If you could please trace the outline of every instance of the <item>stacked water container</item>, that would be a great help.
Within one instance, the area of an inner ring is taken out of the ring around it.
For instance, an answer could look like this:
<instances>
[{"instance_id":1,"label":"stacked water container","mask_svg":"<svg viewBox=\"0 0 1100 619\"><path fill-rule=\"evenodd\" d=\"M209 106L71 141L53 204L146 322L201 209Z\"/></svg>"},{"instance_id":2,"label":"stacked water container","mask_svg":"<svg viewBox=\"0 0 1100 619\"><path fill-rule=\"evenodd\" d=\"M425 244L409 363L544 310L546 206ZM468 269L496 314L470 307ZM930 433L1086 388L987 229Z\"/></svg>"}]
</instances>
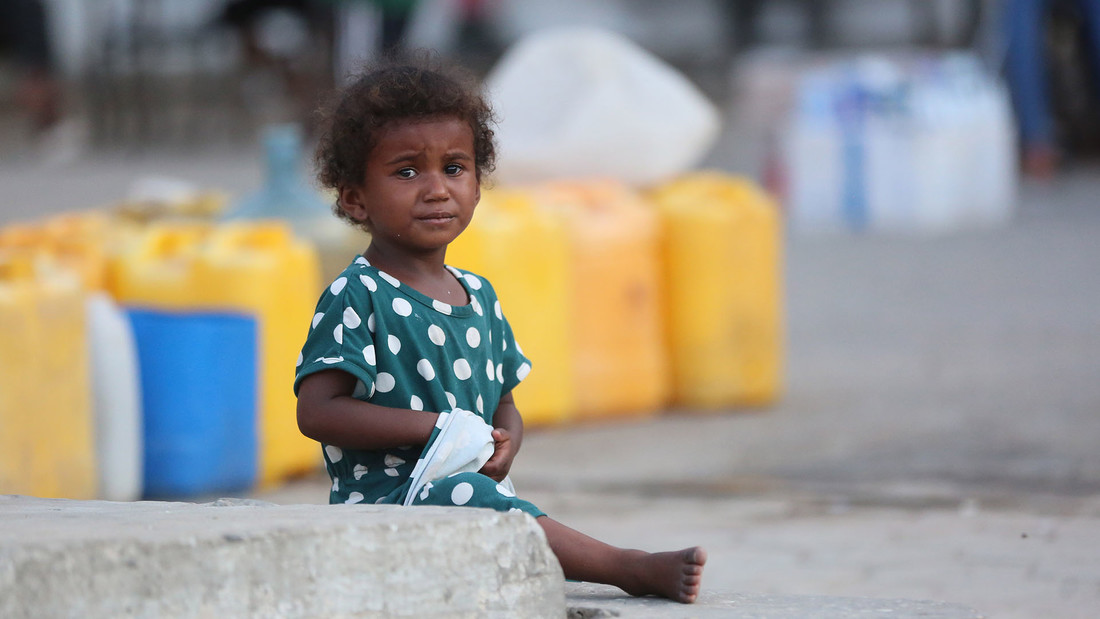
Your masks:
<instances>
[{"instance_id":1,"label":"stacked water container","mask_svg":"<svg viewBox=\"0 0 1100 619\"><path fill-rule=\"evenodd\" d=\"M779 397L782 381L782 288L781 223L775 202L749 179L712 172L696 172L662 184L651 191L651 197L661 218L661 250L666 336L674 404L696 410L773 404Z\"/></svg>"},{"instance_id":2,"label":"stacked water container","mask_svg":"<svg viewBox=\"0 0 1100 619\"><path fill-rule=\"evenodd\" d=\"M571 328L563 335L571 341L577 414L582 420L655 414L667 404L669 391L662 313L660 254L658 245L659 221L657 214L638 192L621 182L608 180L557 181L529 189L537 203L565 221L570 261L568 303Z\"/></svg>"},{"instance_id":3,"label":"stacked water container","mask_svg":"<svg viewBox=\"0 0 1100 619\"><path fill-rule=\"evenodd\" d=\"M0 249L0 492L52 497L96 498L97 477L85 307L86 293L76 275L25 250Z\"/></svg>"},{"instance_id":4,"label":"stacked water container","mask_svg":"<svg viewBox=\"0 0 1100 619\"><path fill-rule=\"evenodd\" d=\"M132 333L127 319L104 290L108 261L106 247L124 247L131 229L99 212L60 215L41 222L8 226L0 231L0 254L6 255L5 312L14 312L4 320L6 351L17 356L9 358L2 378L13 382L1 388L0 423L6 446L1 449L8 458L0 490L48 496L98 497L115 500L131 500L140 497L142 459L139 390Z\"/></svg>"},{"instance_id":5,"label":"stacked water container","mask_svg":"<svg viewBox=\"0 0 1100 619\"><path fill-rule=\"evenodd\" d=\"M976 57L963 54L901 58L878 56L831 62L806 71L798 81L792 114L780 137L783 185L781 189L792 226L796 231L841 231L939 232L1003 222L1011 216L1016 189L1015 141L1009 102L1003 85L985 71Z\"/></svg>"},{"instance_id":6,"label":"stacked water container","mask_svg":"<svg viewBox=\"0 0 1100 619\"><path fill-rule=\"evenodd\" d=\"M316 446L296 431L293 394L286 386L293 374L300 332L312 313L312 296L319 287L319 264L313 248L295 239L284 224L269 221L223 225L176 222L153 225L133 247L116 257L111 280L112 292L127 309L135 332L142 383L145 445L144 494L151 497L178 497L246 489L258 482L271 482L317 466Z\"/></svg>"}]
</instances>

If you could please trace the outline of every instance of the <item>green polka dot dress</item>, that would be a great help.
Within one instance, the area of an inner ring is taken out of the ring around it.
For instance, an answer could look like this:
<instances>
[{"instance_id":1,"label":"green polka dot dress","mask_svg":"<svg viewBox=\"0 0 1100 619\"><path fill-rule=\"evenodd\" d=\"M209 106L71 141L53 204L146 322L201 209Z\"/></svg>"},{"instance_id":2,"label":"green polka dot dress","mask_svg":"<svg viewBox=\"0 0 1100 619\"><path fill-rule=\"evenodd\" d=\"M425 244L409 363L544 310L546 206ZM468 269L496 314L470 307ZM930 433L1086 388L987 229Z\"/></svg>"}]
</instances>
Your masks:
<instances>
[{"instance_id":1,"label":"green polka dot dress","mask_svg":"<svg viewBox=\"0 0 1100 619\"><path fill-rule=\"evenodd\" d=\"M470 302L465 306L452 306L428 297L374 267L361 255L322 293L298 362L294 387L296 394L302 379L315 372L334 368L349 373L358 379L353 397L385 407L444 412L459 408L475 412L491 425L499 400L523 380L532 367L517 344L490 282L473 274L448 266L467 292ZM330 503L402 503L410 487L409 477L424 446L416 445L377 450L342 449L333 445L322 445L326 468L332 480ZM412 504L463 505L492 508L500 511L521 510L537 517L544 514L532 504L515 497L510 490L479 473L465 473L434 481Z\"/></svg>"}]
</instances>

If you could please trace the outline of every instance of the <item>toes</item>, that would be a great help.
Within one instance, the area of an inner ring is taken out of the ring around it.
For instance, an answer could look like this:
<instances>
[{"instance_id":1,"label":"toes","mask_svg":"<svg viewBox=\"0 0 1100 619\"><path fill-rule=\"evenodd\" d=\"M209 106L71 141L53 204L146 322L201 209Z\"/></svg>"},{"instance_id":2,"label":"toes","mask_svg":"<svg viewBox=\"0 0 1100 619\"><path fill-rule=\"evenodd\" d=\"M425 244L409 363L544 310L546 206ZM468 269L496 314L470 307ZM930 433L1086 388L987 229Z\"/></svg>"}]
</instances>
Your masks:
<instances>
[{"instance_id":1,"label":"toes","mask_svg":"<svg viewBox=\"0 0 1100 619\"><path fill-rule=\"evenodd\" d=\"M703 566L707 559L707 552L702 548L697 546L686 550L683 555L685 562L694 565Z\"/></svg>"}]
</instances>

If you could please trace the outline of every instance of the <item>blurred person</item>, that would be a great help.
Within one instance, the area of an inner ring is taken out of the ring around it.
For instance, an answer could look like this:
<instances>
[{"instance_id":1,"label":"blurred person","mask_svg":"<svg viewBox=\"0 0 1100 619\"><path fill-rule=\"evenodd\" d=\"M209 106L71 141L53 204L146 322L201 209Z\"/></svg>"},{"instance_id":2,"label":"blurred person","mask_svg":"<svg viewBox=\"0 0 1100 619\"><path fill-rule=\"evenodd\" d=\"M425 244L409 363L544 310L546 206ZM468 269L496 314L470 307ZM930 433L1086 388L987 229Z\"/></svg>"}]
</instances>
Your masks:
<instances>
[{"instance_id":1,"label":"blurred person","mask_svg":"<svg viewBox=\"0 0 1100 619\"><path fill-rule=\"evenodd\" d=\"M331 85L331 77L317 68L330 66L328 51L332 41L333 12L329 3L324 0L229 0L216 18L219 24L232 28L239 34L246 67L251 70L268 71L275 75L295 107L295 118L308 127L316 100L316 92Z\"/></svg>"},{"instance_id":2,"label":"blurred person","mask_svg":"<svg viewBox=\"0 0 1100 619\"><path fill-rule=\"evenodd\" d=\"M508 473L523 439L523 422L511 391L531 370L487 280L445 265L447 246L465 230L480 199L480 180L493 169L495 154L490 107L472 81L439 69L424 58L404 65L391 61L371 67L348 84L330 113L316 153L319 181L337 192L335 214L370 234L369 245L322 294L298 363L294 385L299 426L304 435L320 442L332 484L329 502L467 506L529 513L540 525L567 578L616 585L632 595L659 595L685 604L697 600L706 553L701 547L656 553L613 547L565 526L515 494Z\"/></svg>"},{"instance_id":3,"label":"blurred person","mask_svg":"<svg viewBox=\"0 0 1100 619\"><path fill-rule=\"evenodd\" d=\"M0 5L0 49L12 56L18 73L15 96L17 104L27 112L35 134L41 134L58 124L62 115L62 90L55 74L45 10L41 0L1 0Z\"/></svg>"},{"instance_id":4,"label":"blurred person","mask_svg":"<svg viewBox=\"0 0 1100 619\"><path fill-rule=\"evenodd\" d=\"M1037 178L1050 178L1055 174L1061 156L1051 104L1051 87L1047 56L1045 52L1047 19L1055 0L1003 0L1001 17L1007 49L1006 72L1016 113L1022 152L1022 166L1024 173ZM1081 21L1088 43L1094 84L1100 83L1100 0L1059 0L1070 3Z\"/></svg>"}]
</instances>

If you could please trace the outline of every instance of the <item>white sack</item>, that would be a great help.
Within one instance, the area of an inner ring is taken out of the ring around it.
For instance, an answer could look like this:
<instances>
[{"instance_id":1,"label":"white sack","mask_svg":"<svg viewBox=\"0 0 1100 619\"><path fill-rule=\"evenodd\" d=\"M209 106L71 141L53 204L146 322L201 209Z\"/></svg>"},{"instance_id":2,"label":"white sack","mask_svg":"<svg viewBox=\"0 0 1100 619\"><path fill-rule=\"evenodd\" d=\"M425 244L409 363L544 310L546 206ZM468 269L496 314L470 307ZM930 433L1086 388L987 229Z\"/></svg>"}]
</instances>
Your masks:
<instances>
[{"instance_id":1,"label":"white sack","mask_svg":"<svg viewBox=\"0 0 1100 619\"><path fill-rule=\"evenodd\" d=\"M536 32L509 49L487 78L487 90L501 121L497 132L499 148L497 179L506 185L564 178L609 177L639 185L656 183L695 167L713 144L720 131L720 117L714 105L681 74L620 35L592 28L561 28Z\"/></svg>"}]
</instances>

